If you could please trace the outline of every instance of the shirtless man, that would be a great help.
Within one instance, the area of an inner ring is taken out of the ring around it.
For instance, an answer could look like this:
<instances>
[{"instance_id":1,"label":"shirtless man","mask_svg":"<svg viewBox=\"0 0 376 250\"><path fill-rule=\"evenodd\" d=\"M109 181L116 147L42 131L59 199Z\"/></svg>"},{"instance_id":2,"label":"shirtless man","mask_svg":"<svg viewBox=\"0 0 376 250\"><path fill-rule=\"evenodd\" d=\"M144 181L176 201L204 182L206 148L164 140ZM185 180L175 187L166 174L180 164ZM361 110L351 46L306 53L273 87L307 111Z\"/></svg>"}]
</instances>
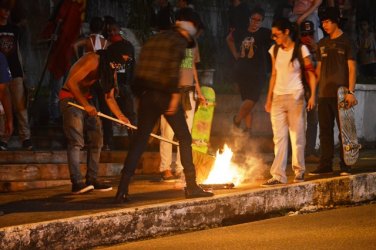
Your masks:
<instances>
[{"instance_id":1,"label":"shirtless man","mask_svg":"<svg viewBox=\"0 0 376 250\"><path fill-rule=\"evenodd\" d=\"M106 103L114 115L120 120L126 123L130 123L128 119L121 111L114 97L114 88L116 68L120 65L125 63L128 58L127 53L124 48L120 43L113 43L107 49L89 53L80 58L71 68L68 77L59 95L61 109L63 116L63 128L68 141L67 150L68 162L73 194L78 194L87 192L93 189L101 191L110 191L112 187L97 181L97 175L101 150L103 142L101 123L96 109L93 105L90 91L96 81L99 81ZM87 165L86 182L84 182L80 171L80 151L84 145L84 130L87 134ZM69 101L83 106L85 111L76 108L68 104Z\"/></svg>"}]
</instances>

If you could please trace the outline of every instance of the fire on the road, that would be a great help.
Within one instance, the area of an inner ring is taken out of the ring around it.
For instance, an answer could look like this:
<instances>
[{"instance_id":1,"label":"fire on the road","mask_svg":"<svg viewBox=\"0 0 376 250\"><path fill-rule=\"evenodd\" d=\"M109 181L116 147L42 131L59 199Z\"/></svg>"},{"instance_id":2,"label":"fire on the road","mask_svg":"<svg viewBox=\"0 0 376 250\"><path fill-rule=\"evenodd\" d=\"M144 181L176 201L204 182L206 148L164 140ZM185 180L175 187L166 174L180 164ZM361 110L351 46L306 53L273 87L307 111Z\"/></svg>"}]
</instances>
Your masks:
<instances>
[{"instance_id":1,"label":"fire on the road","mask_svg":"<svg viewBox=\"0 0 376 250\"><path fill-rule=\"evenodd\" d=\"M243 171L235 164L231 161L233 154L232 150L225 144L224 147L223 152L217 151L214 165L211 170L209 174L207 179L202 184L220 184L233 183L235 186L240 185L244 178Z\"/></svg>"}]
</instances>

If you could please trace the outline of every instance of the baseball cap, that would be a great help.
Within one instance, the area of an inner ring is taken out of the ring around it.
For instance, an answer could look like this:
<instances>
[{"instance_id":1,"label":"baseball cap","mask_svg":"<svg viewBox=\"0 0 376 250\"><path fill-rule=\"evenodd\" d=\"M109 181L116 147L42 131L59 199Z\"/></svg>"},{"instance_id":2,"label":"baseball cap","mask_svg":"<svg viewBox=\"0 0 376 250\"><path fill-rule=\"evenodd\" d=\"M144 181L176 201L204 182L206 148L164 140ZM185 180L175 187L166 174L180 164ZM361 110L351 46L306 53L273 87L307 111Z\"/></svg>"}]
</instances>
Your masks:
<instances>
[{"instance_id":1,"label":"baseball cap","mask_svg":"<svg viewBox=\"0 0 376 250\"><path fill-rule=\"evenodd\" d=\"M338 8L334 7L327 7L324 12L320 15L320 19L321 21L330 20L334 23L335 23L339 24L340 20L340 13Z\"/></svg>"},{"instance_id":2,"label":"baseball cap","mask_svg":"<svg viewBox=\"0 0 376 250\"><path fill-rule=\"evenodd\" d=\"M314 32L314 23L312 21L306 20L307 21L303 21L300 25L300 30L301 34L313 34Z\"/></svg>"}]
</instances>

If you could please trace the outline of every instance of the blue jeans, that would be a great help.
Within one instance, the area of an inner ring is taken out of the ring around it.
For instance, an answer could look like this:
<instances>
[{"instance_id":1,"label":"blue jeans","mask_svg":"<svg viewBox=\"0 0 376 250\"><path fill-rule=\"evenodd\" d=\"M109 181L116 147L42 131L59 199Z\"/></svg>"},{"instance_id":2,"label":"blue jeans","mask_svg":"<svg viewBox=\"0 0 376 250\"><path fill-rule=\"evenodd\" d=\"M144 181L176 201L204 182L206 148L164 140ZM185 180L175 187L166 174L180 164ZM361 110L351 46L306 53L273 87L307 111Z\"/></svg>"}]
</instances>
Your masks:
<instances>
[{"instance_id":1,"label":"blue jeans","mask_svg":"<svg viewBox=\"0 0 376 250\"><path fill-rule=\"evenodd\" d=\"M149 136L155 124L159 118L168 108L171 97L170 93L163 92L156 90L148 90L140 96L140 101L138 121L138 129L134 139L132 142L122 170L122 174L130 177L134 175L137 166L140 158L146 147ZM181 157L181 162L184 168L184 174L190 176L192 180L195 179L195 169L192 157L192 147L191 149L192 139L185 118L183 109L180 107L174 115L169 116L165 115L167 121L173 130L179 142L179 146Z\"/></svg>"},{"instance_id":2,"label":"blue jeans","mask_svg":"<svg viewBox=\"0 0 376 250\"><path fill-rule=\"evenodd\" d=\"M63 116L63 127L67 140L67 150L68 164L70 173L70 177L73 184L84 182L80 170L80 152L84 145L84 131L86 132L88 141L87 146L87 165L86 182L96 181L99 164L101 150L103 143L103 138L101 124L100 120L98 116L89 116L86 112L68 104L69 101L76 103L75 99L67 98L60 101L61 112Z\"/></svg>"}]
</instances>

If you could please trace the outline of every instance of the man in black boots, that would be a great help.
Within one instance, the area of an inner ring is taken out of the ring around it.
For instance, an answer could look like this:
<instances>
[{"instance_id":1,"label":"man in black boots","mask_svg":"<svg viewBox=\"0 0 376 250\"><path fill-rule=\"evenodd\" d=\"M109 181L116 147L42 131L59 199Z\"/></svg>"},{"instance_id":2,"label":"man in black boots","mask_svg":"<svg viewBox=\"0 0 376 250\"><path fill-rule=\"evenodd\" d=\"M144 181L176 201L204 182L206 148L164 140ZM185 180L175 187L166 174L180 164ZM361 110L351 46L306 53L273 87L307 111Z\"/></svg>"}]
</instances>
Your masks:
<instances>
[{"instance_id":1,"label":"man in black boots","mask_svg":"<svg viewBox=\"0 0 376 250\"><path fill-rule=\"evenodd\" d=\"M185 194L186 198L203 197L209 197L214 195L213 193L204 191L197 185L195 167L193 163L191 146L192 140L184 115L183 109L180 104L180 96L178 88L180 64L185 55L185 49L188 47L194 47L195 43L193 38L196 32L195 20L188 15L187 17L177 22L173 29L161 32L149 39L143 46L136 69L133 89L136 95L139 99L138 124L138 129L131 145L122 170L122 174L115 199L115 203L123 203L128 201L128 189L132 175L133 176L139 160L147 145L147 141L150 133L159 117L163 114L174 132L179 142L179 147L181 154L181 160L186 181L186 185Z\"/></svg>"}]
</instances>

